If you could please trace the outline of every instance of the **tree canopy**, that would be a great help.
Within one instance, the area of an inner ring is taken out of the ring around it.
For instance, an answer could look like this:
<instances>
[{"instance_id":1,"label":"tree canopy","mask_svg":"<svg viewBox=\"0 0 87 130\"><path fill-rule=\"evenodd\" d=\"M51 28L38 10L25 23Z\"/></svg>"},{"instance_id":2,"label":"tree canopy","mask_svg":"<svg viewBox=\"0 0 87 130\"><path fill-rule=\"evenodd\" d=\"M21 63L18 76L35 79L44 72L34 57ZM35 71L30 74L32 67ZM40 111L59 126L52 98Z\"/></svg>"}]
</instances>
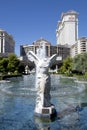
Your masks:
<instances>
[{"instance_id":1,"label":"tree canopy","mask_svg":"<svg viewBox=\"0 0 87 130\"><path fill-rule=\"evenodd\" d=\"M87 72L87 53L84 53L80 54L74 57L73 62L73 69L80 71L83 71L84 73Z\"/></svg>"},{"instance_id":2,"label":"tree canopy","mask_svg":"<svg viewBox=\"0 0 87 130\"><path fill-rule=\"evenodd\" d=\"M60 71L63 73L67 73L67 74L71 72L72 68L72 61L73 61L71 57L67 57L63 62L62 67L61 65Z\"/></svg>"},{"instance_id":3,"label":"tree canopy","mask_svg":"<svg viewBox=\"0 0 87 130\"><path fill-rule=\"evenodd\" d=\"M85 74L87 71L87 53L83 53L78 55L76 55L73 59L70 57L66 57L68 58L64 59L63 63L60 69L60 71L61 73L70 74L72 71L73 73L75 69L75 72L80 72Z\"/></svg>"},{"instance_id":4,"label":"tree canopy","mask_svg":"<svg viewBox=\"0 0 87 130\"><path fill-rule=\"evenodd\" d=\"M6 58L0 57L0 72L2 73L6 73L10 72L11 73L16 73L14 72L19 73L25 72L24 71L25 66L24 68L24 66L17 57L16 55L12 53L12 54L9 55L8 58Z\"/></svg>"}]
</instances>

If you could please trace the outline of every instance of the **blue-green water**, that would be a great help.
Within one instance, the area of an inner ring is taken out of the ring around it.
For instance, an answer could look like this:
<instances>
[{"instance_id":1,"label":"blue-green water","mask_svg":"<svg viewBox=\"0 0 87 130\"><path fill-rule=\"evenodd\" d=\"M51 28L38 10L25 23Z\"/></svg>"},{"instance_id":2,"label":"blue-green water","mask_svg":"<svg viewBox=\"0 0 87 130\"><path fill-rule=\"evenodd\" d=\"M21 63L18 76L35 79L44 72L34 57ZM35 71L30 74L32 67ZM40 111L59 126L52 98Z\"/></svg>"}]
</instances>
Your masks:
<instances>
[{"instance_id":1,"label":"blue-green water","mask_svg":"<svg viewBox=\"0 0 87 130\"><path fill-rule=\"evenodd\" d=\"M51 75L51 98L52 96L51 102L54 104L60 118L55 119L57 120L52 121L48 120L44 120L44 121L40 119L35 117L34 115L35 101L36 97L35 82L35 75L28 75L30 76L25 76L21 78L11 79L11 82L0 83L0 130L87 130L87 84L85 83L79 82L75 79L69 78L65 78L55 75Z\"/></svg>"}]
</instances>

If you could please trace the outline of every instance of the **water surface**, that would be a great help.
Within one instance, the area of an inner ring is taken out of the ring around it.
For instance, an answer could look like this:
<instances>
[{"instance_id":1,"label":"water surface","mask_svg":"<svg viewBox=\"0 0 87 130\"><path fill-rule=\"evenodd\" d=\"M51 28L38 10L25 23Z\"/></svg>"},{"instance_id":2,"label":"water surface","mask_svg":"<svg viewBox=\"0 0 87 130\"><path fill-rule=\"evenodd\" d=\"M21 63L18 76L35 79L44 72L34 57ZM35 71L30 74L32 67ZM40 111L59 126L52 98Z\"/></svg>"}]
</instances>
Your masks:
<instances>
[{"instance_id":1,"label":"water surface","mask_svg":"<svg viewBox=\"0 0 87 130\"><path fill-rule=\"evenodd\" d=\"M35 80L35 75L32 75L32 74L28 76L24 76L21 78L17 78L11 79L11 82L1 83L0 84L0 130L86 130L87 128L87 84L82 82L75 82L78 80L70 78L66 78L55 75L51 75L51 97L52 97L51 101L55 106L56 109L58 113L58 117L57 119L53 121L49 120L42 120L34 116L35 101L36 97Z\"/></svg>"}]
</instances>

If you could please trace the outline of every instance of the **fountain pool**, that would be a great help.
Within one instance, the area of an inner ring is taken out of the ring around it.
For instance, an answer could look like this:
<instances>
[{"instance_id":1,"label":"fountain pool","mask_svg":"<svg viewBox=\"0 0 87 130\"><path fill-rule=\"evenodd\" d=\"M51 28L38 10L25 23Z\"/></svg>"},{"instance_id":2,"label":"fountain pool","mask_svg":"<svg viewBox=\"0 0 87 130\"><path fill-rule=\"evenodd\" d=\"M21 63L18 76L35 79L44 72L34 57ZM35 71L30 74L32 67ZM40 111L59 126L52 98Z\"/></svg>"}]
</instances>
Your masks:
<instances>
[{"instance_id":1,"label":"fountain pool","mask_svg":"<svg viewBox=\"0 0 87 130\"><path fill-rule=\"evenodd\" d=\"M56 75L51 75L51 102L54 104L57 111L58 112L57 117L55 120L44 119L40 119L40 118L34 116L35 101L36 97L35 80L35 75L31 74L31 75L20 77L22 78L10 79L10 82L4 82L0 83L0 130L86 130L87 128L87 84L82 82L79 82L75 79L70 78L66 78Z\"/></svg>"}]
</instances>

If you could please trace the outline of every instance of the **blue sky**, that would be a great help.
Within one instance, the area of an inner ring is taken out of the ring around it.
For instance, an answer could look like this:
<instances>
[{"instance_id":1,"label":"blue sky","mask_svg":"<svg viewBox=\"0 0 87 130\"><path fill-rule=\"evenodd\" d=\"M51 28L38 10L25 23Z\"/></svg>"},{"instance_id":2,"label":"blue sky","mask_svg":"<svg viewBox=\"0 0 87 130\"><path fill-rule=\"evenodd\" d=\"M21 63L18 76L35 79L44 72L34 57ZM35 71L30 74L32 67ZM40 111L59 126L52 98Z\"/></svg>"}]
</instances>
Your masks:
<instances>
[{"instance_id":1,"label":"blue sky","mask_svg":"<svg viewBox=\"0 0 87 130\"><path fill-rule=\"evenodd\" d=\"M32 44L33 41L35 41L41 37L49 41L53 44L56 45L56 32L57 22L60 20L62 11L63 12L66 12L70 10L74 10L78 12L79 14L79 33L79 37L87 37L87 0L0 0L0 29L6 30L6 31L14 37L15 43L15 53L18 55L20 55L20 45L31 44Z\"/></svg>"}]
</instances>

